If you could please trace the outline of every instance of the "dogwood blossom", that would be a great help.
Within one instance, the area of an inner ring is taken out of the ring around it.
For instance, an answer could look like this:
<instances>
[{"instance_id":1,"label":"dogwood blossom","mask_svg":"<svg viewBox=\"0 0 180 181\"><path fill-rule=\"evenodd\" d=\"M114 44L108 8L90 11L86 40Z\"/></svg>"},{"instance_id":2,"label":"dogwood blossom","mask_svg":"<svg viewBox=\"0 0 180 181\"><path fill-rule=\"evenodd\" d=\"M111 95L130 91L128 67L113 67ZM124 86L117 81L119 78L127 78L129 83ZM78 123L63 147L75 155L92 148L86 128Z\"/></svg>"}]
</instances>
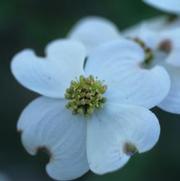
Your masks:
<instances>
[{"instance_id":1,"label":"dogwood blossom","mask_svg":"<svg viewBox=\"0 0 180 181\"><path fill-rule=\"evenodd\" d=\"M180 114L180 85L179 81L180 75L180 64L179 60L180 52L180 28L170 29L172 30L167 30L159 32L149 30L144 24L139 31L132 32L128 35L132 38L135 38L142 42L145 49L148 47L151 52L152 52L153 56L152 56L150 61L147 63L149 67L153 67L155 65L159 65L164 67L168 73L170 77L171 81L171 87L168 96L160 103L159 107L164 110L169 112L174 113Z\"/></svg>"},{"instance_id":2,"label":"dogwood blossom","mask_svg":"<svg viewBox=\"0 0 180 181\"><path fill-rule=\"evenodd\" d=\"M27 106L20 116L17 127L21 134L22 142L25 148L30 154L35 155L38 150L44 148L50 154L50 160L46 167L48 174L53 178L59 180L69 180L77 178L86 173L89 169L95 173L99 174L103 174L117 170L127 163L133 154L137 152L142 153L149 150L155 145L158 140L160 132L160 127L156 116L147 108L152 108L162 101L169 91L170 83L169 77L164 68L160 66L156 66L151 69L143 69L142 64L145 58L144 50L136 43L130 40L123 39L102 45L97 48L87 57L86 49L81 43L69 40L61 40L55 41L49 44L46 49L46 57L39 57L30 49L25 50L17 54L12 60L11 69L14 76L25 87L42 95Z\"/></svg>"}]
</instances>

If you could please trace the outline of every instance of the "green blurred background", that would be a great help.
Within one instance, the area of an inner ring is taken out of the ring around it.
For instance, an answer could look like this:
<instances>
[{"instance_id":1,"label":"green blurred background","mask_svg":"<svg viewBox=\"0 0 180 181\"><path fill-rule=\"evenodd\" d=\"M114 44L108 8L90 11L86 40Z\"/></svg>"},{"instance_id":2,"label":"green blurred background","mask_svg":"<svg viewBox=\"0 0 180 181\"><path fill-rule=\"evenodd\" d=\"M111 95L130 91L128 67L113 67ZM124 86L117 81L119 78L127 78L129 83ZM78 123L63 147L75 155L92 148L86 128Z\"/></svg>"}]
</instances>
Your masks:
<instances>
[{"instance_id":1,"label":"green blurred background","mask_svg":"<svg viewBox=\"0 0 180 181\"><path fill-rule=\"evenodd\" d=\"M162 14L162 12L153 9L145 5L139 0L0 0L0 88L0 167L0 171L8 175L12 181L48 181L52 180L45 174L44 165L48 160L47 156L41 153L37 157L33 157L27 154L21 144L20 136L16 131L16 125L18 117L22 110L30 101L34 99L37 95L23 88L15 81L10 72L9 66L12 56L19 51L25 48L33 48L39 54L43 54L43 49L48 42L57 38L64 37L76 21L85 16L94 15L103 16L115 22L121 30L140 21L140 20ZM180 116L173 115L154 109L160 119L162 130L160 141L154 149L144 154L134 156L124 168L114 173L103 176L97 176L90 172L80 179L82 181L114 181L118 180L127 181L150 181L154 180L163 181L180 181L180 146L179 142L180 134Z\"/></svg>"}]
</instances>

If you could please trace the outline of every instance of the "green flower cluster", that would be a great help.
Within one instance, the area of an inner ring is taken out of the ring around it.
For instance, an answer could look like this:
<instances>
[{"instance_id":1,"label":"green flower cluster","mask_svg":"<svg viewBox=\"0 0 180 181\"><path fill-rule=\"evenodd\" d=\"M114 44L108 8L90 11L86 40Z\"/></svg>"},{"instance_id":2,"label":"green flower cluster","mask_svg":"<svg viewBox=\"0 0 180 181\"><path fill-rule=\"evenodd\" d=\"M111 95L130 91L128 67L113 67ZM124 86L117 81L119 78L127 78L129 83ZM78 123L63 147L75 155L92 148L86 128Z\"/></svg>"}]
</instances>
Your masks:
<instances>
[{"instance_id":1,"label":"green flower cluster","mask_svg":"<svg viewBox=\"0 0 180 181\"><path fill-rule=\"evenodd\" d=\"M107 86L102 83L104 82L97 80L99 79L95 78L91 75L87 77L87 78L81 75L77 80L71 82L70 88L66 89L65 97L68 101L69 100L66 106L69 109L74 113L72 114L78 114L86 116L90 116L95 110L96 109L102 108L105 102L106 102L106 98L102 96L106 91L107 90Z\"/></svg>"}]
</instances>

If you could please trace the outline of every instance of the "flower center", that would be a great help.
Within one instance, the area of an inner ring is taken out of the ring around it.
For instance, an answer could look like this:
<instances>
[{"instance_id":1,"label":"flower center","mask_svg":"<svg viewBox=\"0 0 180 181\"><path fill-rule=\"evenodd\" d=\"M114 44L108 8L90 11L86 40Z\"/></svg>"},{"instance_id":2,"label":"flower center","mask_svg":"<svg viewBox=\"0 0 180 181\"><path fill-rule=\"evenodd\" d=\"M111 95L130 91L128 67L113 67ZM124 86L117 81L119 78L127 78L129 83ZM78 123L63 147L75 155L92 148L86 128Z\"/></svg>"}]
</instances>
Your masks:
<instances>
[{"instance_id":1,"label":"flower center","mask_svg":"<svg viewBox=\"0 0 180 181\"><path fill-rule=\"evenodd\" d=\"M143 49L145 53L145 57L143 65L144 64L146 66L150 64L152 61L154 57L154 55L152 49L148 47L145 43L145 42L138 38L134 38L133 40L140 45Z\"/></svg>"},{"instance_id":2,"label":"flower center","mask_svg":"<svg viewBox=\"0 0 180 181\"><path fill-rule=\"evenodd\" d=\"M106 91L107 90L107 86L103 84L103 81L101 81L91 75L87 77L82 76L78 77L80 78L73 81L72 80L70 86L67 90L66 88L65 97L68 101L66 107L71 110L73 114L78 114L86 116L90 116L96 109L98 109L102 108L106 101L106 99L103 95Z\"/></svg>"}]
</instances>

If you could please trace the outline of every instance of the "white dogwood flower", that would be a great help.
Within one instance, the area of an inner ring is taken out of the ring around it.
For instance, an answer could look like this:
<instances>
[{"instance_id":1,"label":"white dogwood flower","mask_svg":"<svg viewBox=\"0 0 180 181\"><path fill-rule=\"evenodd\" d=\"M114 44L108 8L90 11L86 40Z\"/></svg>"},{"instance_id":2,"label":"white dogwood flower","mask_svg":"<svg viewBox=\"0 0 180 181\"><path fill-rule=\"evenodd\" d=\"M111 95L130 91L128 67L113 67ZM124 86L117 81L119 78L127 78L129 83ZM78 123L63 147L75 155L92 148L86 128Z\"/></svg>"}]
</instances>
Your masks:
<instances>
[{"instance_id":1,"label":"white dogwood flower","mask_svg":"<svg viewBox=\"0 0 180 181\"><path fill-rule=\"evenodd\" d=\"M144 49L148 49L152 52L152 56L147 64L149 67L153 67L155 65L159 65L165 68L166 70L169 74L171 81L171 87L169 93L165 99L160 103L159 107L164 110L169 112L174 113L180 114L180 81L179 83L180 75L180 63L179 59L180 55L180 28L177 28L169 30L158 32L149 30L149 27L143 26L142 27L139 31L137 31L132 33L128 35L129 37L139 39L139 42L141 42L141 46L143 44Z\"/></svg>"},{"instance_id":2,"label":"white dogwood flower","mask_svg":"<svg viewBox=\"0 0 180 181\"><path fill-rule=\"evenodd\" d=\"M132 155L137 152L142 153L151 149L158 140L160 132L160 127L156 116L148 109L160 103L169 92L170 82L168 75L163 67L157 66L148 70L142 68L142 64L145 57L143 49L139 45L132 41L128 40L115 41L100 46L91 53L86 60L86 50L82 44L74 41L66 40L59 40L49 44L46 49L46 58L36 56L32 50L25 50L17 54L13 59L11 66L12 73L19 82L25 87L42 95L25 108L19 119L17 127L21 134L22 142L27 151L34 156L38 150L42 148L46 149L50 156L50 160L46 168L49 175L53 178L59 180L69 180L77 178L86 173L89 169L95 173L99 174L103 174L114 171L125 165Z\"/></svg>"},{"instance_id":3,"label":"white dogwood flower","mask_svg":"<svg viewBox=\"0 0 180 181\"><path fill-rule=\"evenodd\" d=\"M68 38L82 42L87 49L88 52L92 51L95 48L104 43L120 38L120 34L117 26L112 22L104 18L100 17L86 17L88 18L84 18L76 23L69 33L68 36Z\"/></svg>"},{"instance_id":4,"label":"white dogwood flower","mask_svg":"<svg viewBox=\"0 0 180 181\"><path fill-rule=\"evenodd\" d=\"M180 16L180 1L178 0L142 0L146 3L154 7L170 13L179 14Z\"/></svg>"}]
</instances>

